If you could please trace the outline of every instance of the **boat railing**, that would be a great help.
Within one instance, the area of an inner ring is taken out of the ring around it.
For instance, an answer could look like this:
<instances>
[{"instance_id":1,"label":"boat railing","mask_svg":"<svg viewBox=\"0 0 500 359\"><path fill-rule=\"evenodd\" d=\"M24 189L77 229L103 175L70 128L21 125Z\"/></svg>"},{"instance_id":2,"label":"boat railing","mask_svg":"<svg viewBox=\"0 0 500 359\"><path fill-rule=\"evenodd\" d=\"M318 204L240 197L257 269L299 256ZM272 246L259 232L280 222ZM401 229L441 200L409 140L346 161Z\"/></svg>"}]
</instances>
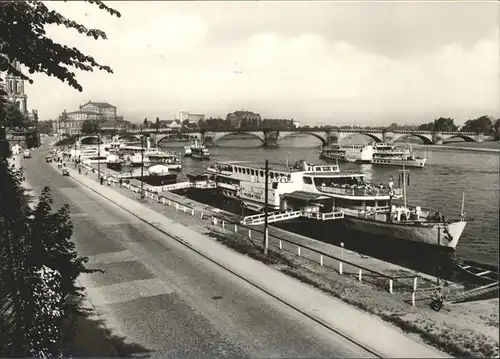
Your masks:
<instances>
[{"instance_id":1,"label":"boat railing","mask_svg":"<svg viewBox=\"0 0 500 359\"><path fill-rule=\"evenodd\" d=\"M403 193L401 188L393 188L392 191L388 188L381 189L376 187L350 188L344 188L324 186L316 186L319 191L324 193L328 193L341 195L352 196L387 196L391 195L395 196L399 196Z\"/></svg>"}]
</instances>

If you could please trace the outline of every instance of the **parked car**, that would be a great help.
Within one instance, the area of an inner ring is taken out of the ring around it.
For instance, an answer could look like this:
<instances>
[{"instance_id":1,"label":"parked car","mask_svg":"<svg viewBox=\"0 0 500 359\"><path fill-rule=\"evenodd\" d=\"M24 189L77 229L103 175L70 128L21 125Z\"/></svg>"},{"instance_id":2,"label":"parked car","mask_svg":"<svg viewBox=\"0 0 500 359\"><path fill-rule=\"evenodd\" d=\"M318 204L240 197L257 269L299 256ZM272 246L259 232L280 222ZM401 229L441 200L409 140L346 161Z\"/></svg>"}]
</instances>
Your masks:
<instances>
[{"instance_id":1,"label":"parked car","mask_svg":"<svg viewBox=\"0 0 500 359\"><path fill-rule=\"evenodd\" d=\"M45 159L47 163L53 162L52 161L52 156L46 156L46 158Z\"/></svg>"},{"instance_id":2,"label":"parked car","mask_svg":"<svg viewBox=\"0 0 500 359\"><path fill-rule=\"evenodd\" d=\"M67 169L63 169L62 172L63 176L69 176L69 171Z\"/></svg>"},{"instance_id":3,"label":"parked car","mask_svg":"<svg viewBox=\"0 0 500 359\"><path fill-rule=\"evenodd\" d=\"M23 154L23 158L31 158L31 151L28 149L24 151Z\"/></svg>"}]
</instances>

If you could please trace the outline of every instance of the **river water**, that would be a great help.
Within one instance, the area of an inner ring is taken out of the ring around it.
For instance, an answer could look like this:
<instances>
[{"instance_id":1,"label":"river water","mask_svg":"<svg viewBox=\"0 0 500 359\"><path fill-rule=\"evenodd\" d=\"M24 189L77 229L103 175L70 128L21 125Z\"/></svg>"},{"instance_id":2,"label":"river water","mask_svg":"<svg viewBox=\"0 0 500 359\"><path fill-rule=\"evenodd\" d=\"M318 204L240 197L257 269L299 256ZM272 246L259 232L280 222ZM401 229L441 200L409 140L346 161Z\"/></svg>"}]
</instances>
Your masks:
<instances>
[{"instance_id":1,"label":"river water","mask_svg":"<svg viewBox=\"0 0 500 359\"><path fill-rule=\"evenodd\" d=\"M415 146L414 150L422 154L426 152L429 162L425 169L414 168L410 169L410 183L407 194L407 203L442 212L449 218L458 218L461 210L462 195L465 191L465 211L467 215L468 223L457 247L455 255L460 258L491 264L498 264L499 236L499 143L472 144L468 143L456 144L449 146ZM185 178L185 173L200 173L207 164L223 160L243 160L279 162L285 163L286 159L292 164L296 161L303 159L310 163L325 163L318 158L320 142L316 138L308 136L283 139L279 148L262 148L259 140L249 139L222 139L217 142L217 146L210 149L212 155L210 160L202 162L188 157L183 160L183 170L178 180ZM339 163L341 170L358 171L366 174L366 180L378 183L388 183L390 175L398 179L398 167L388 166L361 165L348 163ZM160 146L175 151L182 151L185 143L174 143L162 142ZM470 146L474 148L490 148L486 151L476 151L462 150L457 146ZM367 140L364 136L350 138L350 144L361 143Z\"/></svg>"}]
</instances>

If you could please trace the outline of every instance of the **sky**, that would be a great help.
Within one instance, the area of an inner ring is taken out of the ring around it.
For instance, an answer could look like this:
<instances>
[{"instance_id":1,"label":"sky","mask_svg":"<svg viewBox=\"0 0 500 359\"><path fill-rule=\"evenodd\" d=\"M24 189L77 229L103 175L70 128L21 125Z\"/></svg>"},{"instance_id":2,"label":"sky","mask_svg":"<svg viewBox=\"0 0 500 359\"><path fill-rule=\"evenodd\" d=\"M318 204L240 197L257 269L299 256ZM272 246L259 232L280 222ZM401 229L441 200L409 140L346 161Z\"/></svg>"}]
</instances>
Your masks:
<instances>
[{"instance_id":1,"label":"sky","mask_svg":"<svg viewBox=\"0 0 500 359\"><path fill-rule=\"evenodd\" d=\"M52 77L33 75L34 85L26 84L29 108L38 109L41 120L54 119L64 110L73 111L89 100L107 102L117 106L119 114L130 120L154 119L171 120L180 109L225 118L227 113L242 109L260 113L263 118L289 118L309 124L354 125L419 124L441 116L454 118L456 124L483 115L500 116L499 25L500 7L497 2L424 1L420 2L252 1L219 2L189 1L180 2L115 1L106 3L121 12L121 18L114 17L92 5L82 2L51 2L46 5L89 28L100 28L107 33L108 40L89 39L70 29L52 26L46 33L56 41L76 48L113 68L114 74L97 71L86 73L75 71L84 91L80 93Z\"/></svg>"}]
</instances>

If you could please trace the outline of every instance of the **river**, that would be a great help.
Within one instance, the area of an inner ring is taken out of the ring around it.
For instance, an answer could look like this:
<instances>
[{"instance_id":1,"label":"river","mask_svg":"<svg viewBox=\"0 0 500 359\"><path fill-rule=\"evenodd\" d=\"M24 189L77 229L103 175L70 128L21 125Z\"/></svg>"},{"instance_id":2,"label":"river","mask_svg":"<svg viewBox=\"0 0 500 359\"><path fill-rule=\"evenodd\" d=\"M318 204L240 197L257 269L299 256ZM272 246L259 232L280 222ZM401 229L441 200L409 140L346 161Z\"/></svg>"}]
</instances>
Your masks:
<instances>
[{"instance_id":1,"label":"river","mask_svg":"<svg viewBox=\"0 0 500 359\"><path fill-rule=\"evenodd\" d=\"M467 215L468 223L456 250L456 257L497 265L499 245L499 147L497 142L480 144L471 143L451 144L444 146L415 146L414 150L422 154L426 152L429 159L428 165L424 169L412 168L410 172L410 184L407 197L410 204L440 211L450 218L459 218L463 192L465 192L465 211ZM184 158L181 180L186 173L200 173L208 163L224 160L243 160L279 162L284 163L288 159L290 163L303 159L310 163L325 163L318 158L320 141L310 136L302 137L282 139L279 148L262 148L258 139L222 139L217 142L217 146L210 149L212 155L209 161L202 162L196 159ZM340 163L341 170L359 171L365 173L367 180L377 183L387 183L391 174L397 180L398 168L391 166L360 165L348 163ZM161 146L174 151L181 151L185 143L174 143L162 142ZM365 136L354 136L349 140L352 144L366 142ZM487 149L487 151L462 150L463 146Z\"/></svg>"}]
</instances>

